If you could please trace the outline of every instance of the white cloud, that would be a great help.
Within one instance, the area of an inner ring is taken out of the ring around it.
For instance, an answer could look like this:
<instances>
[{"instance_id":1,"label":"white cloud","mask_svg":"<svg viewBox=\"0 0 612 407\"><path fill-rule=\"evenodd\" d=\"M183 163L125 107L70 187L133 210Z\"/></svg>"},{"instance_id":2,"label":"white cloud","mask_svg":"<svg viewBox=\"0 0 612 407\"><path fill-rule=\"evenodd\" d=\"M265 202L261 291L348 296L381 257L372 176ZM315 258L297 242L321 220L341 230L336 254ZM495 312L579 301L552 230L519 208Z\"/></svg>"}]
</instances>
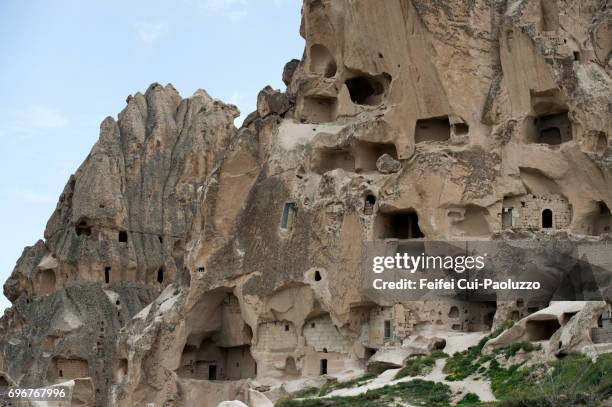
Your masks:
<instances>
[{"instance_id":1,"label":"white cloud","mask_svg":"<svg viewBox=\"0 0 612 407\"><path fill-rule=\"evenodd\" d=\"M133 25L139 38L142 42L148 45L151 45L156 42L165 31L167 26L163 23L138 22Z\"/></svg>"}]
</instances>

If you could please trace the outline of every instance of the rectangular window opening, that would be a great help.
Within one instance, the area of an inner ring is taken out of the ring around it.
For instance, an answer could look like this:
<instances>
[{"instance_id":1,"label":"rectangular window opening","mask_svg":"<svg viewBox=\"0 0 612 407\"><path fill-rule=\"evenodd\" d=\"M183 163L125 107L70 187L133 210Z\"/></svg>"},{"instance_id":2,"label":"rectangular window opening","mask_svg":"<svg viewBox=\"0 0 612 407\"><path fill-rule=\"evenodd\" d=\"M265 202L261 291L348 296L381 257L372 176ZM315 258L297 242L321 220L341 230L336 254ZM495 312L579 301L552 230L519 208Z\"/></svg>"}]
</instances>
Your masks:
<instances>
[{"instance_id":1,"label":"rectangular window opening","mask_svg":"<svg viewBox=\"0 0 612 407\"><path fill-rule=\"evenodd\" d=\"M286 230L287 229L291 229L297 209L296 203L291 202L285 203L282 216L281 223L281 228Z\"/></svg>"},{"instance_id":2,"label":"rectangular window opening","mask_svg":"<svg viewBox=\"0 0 612 407\"><path fill-rule=\"evenodd\" d=\"M384 323L384 339L390 339L391 337L391 321L389 320L385 320Z\"/></svg>"},{"instance_id":3,"label":"rectangular window opening","mask_svg":"<svg viewBox=\"0 0 612 407\"><path fill-rule=\"evenodd\" d=\"M327 374L328 372L328 360L326 359L321 359L320 364L320 374L323 375Z\"/></svg>"}]
</instances>

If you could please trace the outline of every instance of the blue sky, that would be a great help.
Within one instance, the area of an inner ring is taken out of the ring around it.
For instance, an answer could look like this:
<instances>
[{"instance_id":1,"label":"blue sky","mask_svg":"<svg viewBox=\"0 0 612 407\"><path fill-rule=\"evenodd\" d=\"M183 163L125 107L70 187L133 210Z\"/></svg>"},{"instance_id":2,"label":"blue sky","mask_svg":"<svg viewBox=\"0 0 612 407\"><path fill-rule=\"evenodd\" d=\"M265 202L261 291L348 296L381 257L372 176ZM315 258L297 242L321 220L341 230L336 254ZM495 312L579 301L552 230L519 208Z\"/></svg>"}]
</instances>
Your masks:
<instances>
[{"instance_id":1,"label":"blue sky","mask_svg":"<svg viewBox=\"0 0 612 407\"><path fill-rule=\"evenodd\" d=\"M0 216L2 231L0 235L0 280L6 281L24 248L42 238L45 225L70 174L75 171L97 139L100 121L108 115L115 116L124 106L127 95L146 90L151 82L172 83L185 98L201 87L214 97L238 105L244 116L255 109L256 95L260 89L269 84L276 88L284 88L281 78L283 65L292 58L301 58L304 43L299 34L301 0L186 0L162 1L0 0L0 141ZM0 295L0 311L10 304Z\"/></svg>"}]
</instances>

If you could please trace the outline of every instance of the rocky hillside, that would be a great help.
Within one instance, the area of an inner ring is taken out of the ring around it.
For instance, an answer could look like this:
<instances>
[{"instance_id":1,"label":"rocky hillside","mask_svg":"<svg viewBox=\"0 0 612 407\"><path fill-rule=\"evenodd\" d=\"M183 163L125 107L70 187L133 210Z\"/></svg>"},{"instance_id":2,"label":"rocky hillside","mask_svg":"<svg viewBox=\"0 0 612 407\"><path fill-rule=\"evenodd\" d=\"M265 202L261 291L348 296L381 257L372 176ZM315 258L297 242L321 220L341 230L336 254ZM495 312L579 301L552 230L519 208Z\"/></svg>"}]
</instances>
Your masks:
<instances>
[{"instance_id":1,"label":"rocky hillside","mask_svg":"<svg viewBox=\"0 0 612 407\"><path fill-rule=\"evenodd\" d=\"M117 120L109 117L101 124L99 140L66 186L47 225L44 239L25 249L3 290L13 305L0 321L0 380L27 388L68 382L74 390L73 405L139 405L215 407L224 400L242 400L252 406L264 406L306 386L320 386L329 378L402 367L411 356L440 348L457 353L513 318L519 323L479 347L485 352L518 342L545 341L538 354L543 362L577 350L593 356L612 350L604 321L609 308L604 301L558 305L540 311L520 302L370 302L359 289L363 241L393 239L462 240L477 239L603 241L610 239L612 196L612 5L604 0L384 1L304 0L300 33L307 40L303 59L289 61L282 72L285 91L264 88L259 94L256 109L237 130L232 123L240 112L200 91L184 100L171 85L152 84L144 94L130 95ZM486 390L480 397L501 398L500 394ZM612 301L609 287L604 299Z\"/></svg>"}]
</instances>

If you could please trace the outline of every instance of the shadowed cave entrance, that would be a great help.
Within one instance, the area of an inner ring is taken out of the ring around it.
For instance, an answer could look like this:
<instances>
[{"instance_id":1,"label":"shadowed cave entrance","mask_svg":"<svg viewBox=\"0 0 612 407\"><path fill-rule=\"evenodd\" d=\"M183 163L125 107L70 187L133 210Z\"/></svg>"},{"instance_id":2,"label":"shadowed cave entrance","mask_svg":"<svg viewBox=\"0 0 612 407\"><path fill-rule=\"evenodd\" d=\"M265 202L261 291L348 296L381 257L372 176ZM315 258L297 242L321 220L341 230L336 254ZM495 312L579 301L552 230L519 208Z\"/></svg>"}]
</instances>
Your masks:
<instances>
[{"instance_id":1,"label":"shadowed cave entrance","mask_svg":"<svg viewBox=\"0 0 612 407\"><path fill-rule=\"evenodd\" d=\"M92 232L92 228L87 219L82 219L77 222L77 223L75 227L75 232L77 236L91 236Z\"/></svg>"},{"instance_id":2,"label":"shadowed cave entrance","mask_svg":"<svg viewBox=\"0 0 612 407\"><path fill-rule=\"evenodd\" d=\"M553 214L551 210L549 209L544 209L542 212L542 228L552 228L553 226Z\"/></svg>"},{"instance_id":3,"label":"shadowed cave entrance","mask_svg":"<svg viewBox=\"0 0 612 407\"><path fill-rule=\"evenodd\" d=\"M213 312L211 318L207 318L207 326L202 329L206 329L210 326L212 330L193 333L188 337L181 356L180 365L176 372L182 378L201 380L238 380L256 377L257 371L256 362L251 353L250 345L252 337L252 332L250 327L243 322L238 298L231 294L227 294Z\"/></svg>"},{"instance_id":4,"label":"shadowed cave entrance","mask_svg":"<svg viewBox=\"0 0 612 407\"><path fill-rule=\"evenodd\" d=\"M394 144L390 143L381 143L356 140L351 145L340 148L321 148L317 149L313 152L310 164L311 170L319 174L323 174L334 169L342 169L348 172L364 172L377 171L377 162L380 157L386 154L397 160L397 150Z\"/></svg>"},{"instance_id":5,"label":"shadowed cave entrance","mask_svg":"<svg viewBox=\"0 0 612 407\"><path fill-rule=\"evenodd\" d=\"M415 143L430 142L443 142L450 139L451 131L451 125L448 116L438 117L418 120L415 129Z\"/></svg>"},{"instance_id":6,"label":"shadowed cave entrance","mask_svg":"<svg viewBox=\"0 0 612 407\"><path fill-rule=\"evenodd\" d=\"M419 225L419 219L415 210L407 210L406 211L402 211L386 213L379 212L376 219L375 232L377 238L382 239L392 238L399 239L416 239L425 237Z\"/></svg>"},{"instance_id":7,"label":"shadowed cave entrance","mask_svg":"<svg viewBox=\"0 0 612 407\"><path fill-rule=\"evenodd\" d=\"M572 140L572 130L571 123L568 116L568 111L563 111L565 112L543 115L536 117L527 117L524 128L525 138L526 141L532 143L546 144L552 146L556 146Z\"/></svg>"},{"instance_id":8,"label":"shadowed cave entrance","mask_svg":"<svg viewBox=\"0 0 612 407\"><path fill-rule=\"evenodd\" d=\"M603 234L608 233L612 230L612 214L606 203L602 201L595 202L594 209L585 217L586 227L585 232L591 235L599 235Z\"/></svg>"},{"instance_id":9,"label":"shadowed cave entrance","mask_svg":"<svg viewBox=\"0 0 612 407\"><path fill-rule=\"evenodd\" d=\"M366 74L358 75L346 80L345 84L349 92L350 98L353 103L360 105L367 105L374 106L380 104L383 100L384 95L391 81L390 75L385 73L375 76L371 76Z\"/></svg>"},{"instance_id":10,"label":"shadowed cave entrance","mask_svg":"<svg viewBox=\"0 0 612 407\"><path fill-rule=\"evenodd\" d=\"M560 325L557 319L550 319L546 320L531 320L527 321L526 326L526 331L529 341L534 341L549 340L552 336L560 327Z\"/></svg>"}]
</instances>

